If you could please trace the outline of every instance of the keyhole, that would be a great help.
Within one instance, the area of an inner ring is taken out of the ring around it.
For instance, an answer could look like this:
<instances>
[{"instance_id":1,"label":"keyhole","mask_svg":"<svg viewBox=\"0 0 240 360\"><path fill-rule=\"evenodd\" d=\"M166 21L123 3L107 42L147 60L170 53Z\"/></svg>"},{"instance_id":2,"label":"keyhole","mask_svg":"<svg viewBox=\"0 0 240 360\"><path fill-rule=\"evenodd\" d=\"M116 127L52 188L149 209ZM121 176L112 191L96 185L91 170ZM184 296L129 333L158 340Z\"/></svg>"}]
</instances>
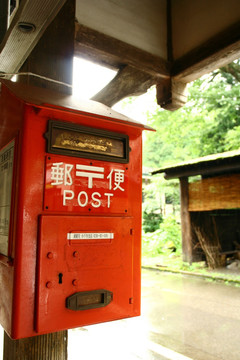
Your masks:
<instances>
[{"instance_id":1,"label":"keyhole","mask_svg":"<svg viewBox=\"0 0 240 360\"><path fill-rule=\"evenodd\" d=\"M58 274L59 280L59 284L63 284L62 283L63 274L61 273Z\"/></svg>"}]
</instances>

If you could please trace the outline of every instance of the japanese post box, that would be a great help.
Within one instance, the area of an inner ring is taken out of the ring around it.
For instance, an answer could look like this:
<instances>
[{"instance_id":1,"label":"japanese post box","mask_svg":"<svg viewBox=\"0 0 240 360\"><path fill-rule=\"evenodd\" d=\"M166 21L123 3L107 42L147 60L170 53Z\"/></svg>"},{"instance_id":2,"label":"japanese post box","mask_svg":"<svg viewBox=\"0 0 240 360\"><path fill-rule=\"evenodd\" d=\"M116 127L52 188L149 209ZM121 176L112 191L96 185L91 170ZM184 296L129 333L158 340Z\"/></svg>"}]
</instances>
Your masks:
<instances>
[{"instance_id":1,"label":"japanese post box","mask_svg":"<svg viewBox=\"0 0 240 360\"><path fill-rule=\"evenodd\" d=\"M141 206L142 165L141 158L142 130L146 127L96 102L74 103L72 97L8 81L2 81L0 99L0 288L0 323L8 334L15 339L53 332L75 327L139 315L140 309Z\"/></svg>"}]
</instances>

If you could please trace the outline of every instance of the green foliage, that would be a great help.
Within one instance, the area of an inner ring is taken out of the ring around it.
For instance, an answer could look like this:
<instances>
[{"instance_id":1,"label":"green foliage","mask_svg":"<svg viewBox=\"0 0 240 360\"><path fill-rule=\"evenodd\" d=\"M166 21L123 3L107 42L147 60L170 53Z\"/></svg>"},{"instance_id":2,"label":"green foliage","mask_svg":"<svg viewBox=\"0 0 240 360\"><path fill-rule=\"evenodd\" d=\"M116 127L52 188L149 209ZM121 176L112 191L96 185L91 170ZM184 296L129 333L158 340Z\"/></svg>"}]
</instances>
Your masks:
<instances>
[{"instance_id":1,"label":"green foliage","mask_svg":"<svg viewBox=\"0 0 240 360\"><path fill-rule=\"evenodd\" d=\"M168 248L170 250L178 252L181 250L181 228L175 217L173 215L164 219L164 220L160 228L161 233L160 234L160 242L165 244L164 248Z\"/></svg>"},{"instance_id":2,"label":"green foliage","mask_svg":"<svg viewBox=\"0 0 240 360\"><path fill-rule=\"evenodd\" d=\"M175 216L171 216L165 219L164 219L160 226L160 228L154 232L150 233L143 233L143 254L148 255L155 256L159 254L168 253L174 252L179 253L181 252L181 235L180 224L176 220Z\"/></svg>"},{"instance_id":3,"label":"green foliage","mask_svg":"<svg viewBox=\"0 0 240 360\"><path fill-rule=\"evenodd\" d=\"M231 132L231 140L235 139L234 138L232 130L240 125L240 109L239 105L240 93L240 83L229 73L227 73L225 68L213 73L204 79L200 79L194 83L190 89L191 104L198 113L204 112L208 119L206 123L206 127L201 131L200 138L201 149L199 149L199 155L201 156L221 152L232 149L236 149L236 143L233 147L228 141L230 140L228 133ZM239 142L237 148L240 148Z\"/></svg>"},{"instance_id":4,"label":"green foliage","mask_svg":"<svg viewBox=\"0 0 240 360\"><path fill-rule=\"evenodd\" d=\"M159 189L159 185L156 183L156 179L153 178L153 181L149 183L150 184L144 186L143 191L144 200L143 207L143 228L144 232L153 232L158 229L163 219L161 213L160 214L161 202Z\"/></svg>"},{"instance_id":5,"label":"green foliage","mask_svg":"<svg viewBox=\"0 0 240 360\"><path fill-rule=\"evenodd\" d=\"M152 177L151 182L143 187L143 194L144 198L143 209L143 229L145 233L149 232L153 232L158 229L163 220L163 215L165 204L165 195L169 203L176 207L179 203L179 185L177 180L166 182L162 175Z\"/></svg>"},{"instance_id":6,"label":"green foliage","mask_svg":"<svg viewBox=\"0 0 240 360\"><path fill-rule=\"evenodd\" d=\"M232 129L228 130L228 131L225 136L224 143L225 150L236 150L240 148L240 125L238 126L236 126Z\"/></svg>"},{"instance_id":7,"label":"green foliage","mask_svg":"<svg viewBox=\"0 0 240 360\"><path fill-rule=\"evenodd\" d=\"M190 120L185 110L181 110L171 113L167 111L163 111L160 109L155 114L149 115L148 123L156 129L155 133L152 132L147 134L143 147L143 159L144 165L157 169L167 164L172 164L183 161L189 158L198 156L198 149L199 143L198 139L199 131L202 126L203 119L197 115L196 115ZM191 146L189 146L191 142Z\"/></svg>"},{"instance_id":8,"label":"green foliage","mask_svg":"<svg viewBox=\"0 0 240 360\"><path fill-rule=\"evenodd\" d=\"M143 210L147 210L147 212L154 211L160 208L161 200L160 194L159 192L159 188L162 184L162 182L159 182L159 178L157 177L152 177L151 180L152 181L148 184L143 186L144 205Z\"/></svg>"},{"instance_id":9,"label":"green foliage","mask_svg":"<svg viewBox=\"0 0 240 360\"><path fill-rule=\"evenodd\" d=\"M143 230L146 233L157 231L156 230L160 228L159 227L163 219L161 214L155 210L147 211L147 209L143 211L143 226L142 224Z\"/></svg>"},{"instance_id":10,"label":"green foliage","mask_svg":"<svg viewBox=\"0 0 240 360\"><path fill-rule=\"evenodd\" d=\"M240 148L240 143L239 139L240 131L240 62L239 60L232 63L227 66L197 80L189 85L188 89L189 93L188 102L183 108L173 112L165 111L159 108L154 108L153 112L148 114L148 124L158 131L154 133L147 133L144 145L143 160L144 166L148 166L156 169L176 163L194 158L211 154Z\"/></svg>"}]
</instances>

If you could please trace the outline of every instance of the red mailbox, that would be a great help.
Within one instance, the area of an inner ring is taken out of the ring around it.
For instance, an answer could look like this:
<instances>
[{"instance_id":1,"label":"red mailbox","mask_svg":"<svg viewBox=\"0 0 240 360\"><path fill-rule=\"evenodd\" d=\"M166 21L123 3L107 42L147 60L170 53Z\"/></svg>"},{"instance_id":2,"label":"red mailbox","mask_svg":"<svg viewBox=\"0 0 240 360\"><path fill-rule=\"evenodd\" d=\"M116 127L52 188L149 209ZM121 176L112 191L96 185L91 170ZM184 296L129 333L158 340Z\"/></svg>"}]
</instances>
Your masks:
<instances>
[{"instance_id":1,"label":"red mailbox","mask_svg":"<svg viewBox=\"0 0 240 360\"><path fill-rule=\"evenodd\" d=\"M141 239L142 131L146 127L96 102L74 103L71 96L62 95L8 81L2 81L0 99L0 278L0 321L6 332L14 339L33 336L75 327L139 315L140 309L140 273Z\"/></svg>"}]
</instances>

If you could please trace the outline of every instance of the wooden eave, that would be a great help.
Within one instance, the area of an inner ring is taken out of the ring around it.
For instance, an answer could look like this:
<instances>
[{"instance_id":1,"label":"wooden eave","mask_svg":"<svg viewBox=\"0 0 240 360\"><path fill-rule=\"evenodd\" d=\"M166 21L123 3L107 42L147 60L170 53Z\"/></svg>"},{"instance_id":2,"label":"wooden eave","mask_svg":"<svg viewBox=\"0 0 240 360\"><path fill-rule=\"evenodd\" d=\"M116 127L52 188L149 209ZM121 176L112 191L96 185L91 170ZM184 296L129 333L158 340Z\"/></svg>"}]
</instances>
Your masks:
<instances>
[{"instance_id":1,"label":"wooden eave","mask_svg":"<svg viewBox=\"0 0 240 360\"><path fill-rule=\"evenodd\" d=\"M172 63L171 76L176 80L187 83L195 80L203 75L208 73L215 69L222 67L239 58L240 58L240 22L237 22L215 36L209 39L199 47L197 47Z\"/></svg>"},{"instance_id":2,"label":"wooden eave","mask_svg":"<svg viewBox=\"0 0 240 360\"><path fill-rule=\"evenodd\" d=\"M209 176L229 173L232 172L240 171L240 150L236 150L207 156L195 159L166 167L157 170L152 172L152 175L163 173L166 179L182 178L199 175L205 176Z\"/></svg>"},{"instance_id":3,"label":"wooden eave","mask_svg":"<svg viewBox=\"0 0 240 360\"><path fill-rule=\"evenodd\" d=\"M186 102L186 84L215 69L224 66L240 57L240 0L221 1L217 0L158 0L131 0L120 3L107 0L92 1L84 0L76 0L75 55L118 70L116 77L102 91L95 95L93 99L110 106L127 96L143 94L151 85L157 85L157 101L161 107L172 110L179 108ZM61 8L67 0L46 0L42 2L38 0L21 0L20 5L0 46L0 73L17 73ZM33 31L25 33L19 29L21 23L33 24ZM68 26L66 17L66 22L63 26ZM62 41L56 38L56 42Z\"/></svg>"},{"instance_id":4,"label":"wooden eave","mask_svg":"<svg viewBox=\"0 0 240 360\"><path fill-rule=\"evenodd\" d=\"M3 40L0 46L0 73L12 74L18 71L41 37L48 26L53 20L66 1L67 0L44 0L44 4L38 0L21 0L19 7ZM27 31L27 26L29 26L29 31ZM11 74L7 77L11 78ZM31 31L31 25L33 26Z\"/></svg>"},{"instance_id":5,"label":"wooden eave","mask_svg":"<svg viewBox=\"0 0 240 360\"><path fill-rule=\"evenodd\" d=\"M182 57L178 59L170 61L148 53L142 50L118 40L76 23L75 42L75 55L111 68L118 69L118 73L114 79L100 92L92 99L105 103L110 106L127 96L138 95L146 92L149 87L160 83L170 79L174 82L186 84L216 69L226 65L231 62L240 57L240 22L232 25L224 31L187 53ZM117 93L113 97L113 87ZM125 87L125 90L119 90Z\"/></svg>"},{"instance_id":6,"label":"wooden eave","mask_svg":"<svg viewBox=\"0 0 240 360\"><path fill-rule=\"evenodd\" d=\"M119 69L118 76L98 94L93 98L110 106L125 96L136 95L143 92L153 84L157 85L157 98L159 105L167 109L177 109L186 102L186 84L215 69L223 66L240 57L240 8L235 0L231 0L233 11L237 13L236 8L239 12L239 16L230 16L233 22L228 22L225 28L219 27L219 32L213 32L209 27L209 37L196 37L196 45L187 46L188 39L176 39L177 34L176 17L183 17L176 6L180 1L166 0L165 13L158 14L160 23L165 17L166 27L166 49L162 52L163 56L154 55L141 49L126 41L122 41L116 37L104 34L96 30L99 24L93 29L79 23L76 24L75 53L79 56L105 64ZM221 10L218 15L214 0L204 5L200 2L201 7L208 6L204 10L209 20L209 13L214 18L214 22L221 22ZM181 2L183 15L185 11L189 11L193 3L186 0ZM183 48L190 49L180 55L175 49L177 43L183 43ZM225 3L226 11L231 13L231 4ZM190 27L188 37L192 36ZM106 4L109 0L103 0L102 3ZM197 16L197 11L191 15ZM203 24L205 19L201 18ZM212 24L210 20L208 27ZM115 93L113 96L113 88Z\"/></svg>"}]
</instances>

